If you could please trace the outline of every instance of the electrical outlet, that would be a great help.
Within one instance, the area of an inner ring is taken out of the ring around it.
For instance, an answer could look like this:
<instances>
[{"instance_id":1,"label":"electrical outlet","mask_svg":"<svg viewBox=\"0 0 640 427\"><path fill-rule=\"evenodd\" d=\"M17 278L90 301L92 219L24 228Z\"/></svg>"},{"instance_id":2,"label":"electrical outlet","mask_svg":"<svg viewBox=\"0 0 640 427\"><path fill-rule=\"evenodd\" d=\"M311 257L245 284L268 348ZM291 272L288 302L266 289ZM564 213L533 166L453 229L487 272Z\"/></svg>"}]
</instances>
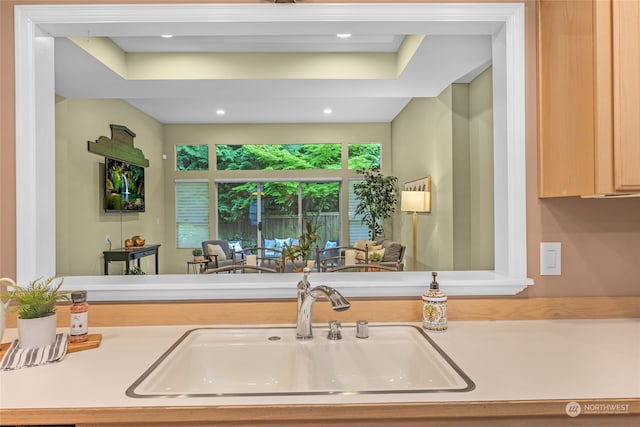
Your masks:
<instances>
[{"instance_id":1,"label":"electrical outlet","mask_svg":"<svg viewBox=\"0 0 640 427\"><path fill-rule=\"evenodd\" d=\"M108 243L110 246L111 242L111 239L109 234L107 234L105 240L107 245Z\"/></svg>"}]
</instances>

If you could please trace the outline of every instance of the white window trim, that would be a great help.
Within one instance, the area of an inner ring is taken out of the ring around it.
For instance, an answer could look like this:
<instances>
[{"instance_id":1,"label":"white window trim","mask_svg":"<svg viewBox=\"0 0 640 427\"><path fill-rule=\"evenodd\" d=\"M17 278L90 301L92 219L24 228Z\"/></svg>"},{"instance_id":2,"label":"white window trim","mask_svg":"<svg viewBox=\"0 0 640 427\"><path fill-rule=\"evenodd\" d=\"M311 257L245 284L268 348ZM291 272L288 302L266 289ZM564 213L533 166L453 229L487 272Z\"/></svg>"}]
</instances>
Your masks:
<instances>
[{"instance_id":1,"label":"white window trim","mask_svg":"<svg viewBox=\"0 0 640 427\"><path fill-rule=\"evenodd\" d=\"M170 23L208 24L221 21L250 23L331 21L370 22L455 22L492 23L501 28L493 35L494 54L493 65L494 82L506 81L504 85L494 85L495 175L495 271L465 272L444 272L440 275L442 287L449 295L514 295L533 282L526 275L525 95L524 66L524 5L520 3L428 4L351 4L302 4L287 9L264 4L166 5L15 5L16 113L16 188L17 280L21 282L55 274L55 206L54 44L52 36L64 36L65 28L77 27L86 22L101 22L106 28L109 24L134 25L141 30ZM86 276L65 278L66 288L91 290L93 300L149 300L207 298L257 298L292 297L295 278L250 280L239 274L213 286L197 276L169 275L147 275L131 284L131 277ZM385 296L391 287L394 295L421 295L428 280L428 272L394 273L394 285L380 286L374 277L355 282L353 272L338 276L333 272L331 284L363 296Z\"/></svg>"}]
</instances>

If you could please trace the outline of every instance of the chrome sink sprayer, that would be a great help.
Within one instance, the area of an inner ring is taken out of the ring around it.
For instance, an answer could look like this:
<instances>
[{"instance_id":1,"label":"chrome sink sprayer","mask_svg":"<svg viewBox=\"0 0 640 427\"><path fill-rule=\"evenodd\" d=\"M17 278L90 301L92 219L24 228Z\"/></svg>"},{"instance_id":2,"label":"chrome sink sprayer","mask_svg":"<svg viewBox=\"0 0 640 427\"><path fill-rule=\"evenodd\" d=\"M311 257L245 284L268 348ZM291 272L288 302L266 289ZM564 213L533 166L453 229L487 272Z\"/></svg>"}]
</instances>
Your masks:
<instances>
[{"instance_id":1,"label":"chrome sink sprayer","mask_svg":"<svg viewBox=\"0 0 640 427\"><path fill-rule=\"evenodd\" d=\"M311 288L308 278L310 273L310 268L304 268L302 280L297 284L297 310L296 337L303 340L313 338L312 329L312 310L314 302L322 295L326 296L334 311L344 311L350 308L350 303L335 289L328 286L322 285Z\"/></svg>"}]
</instances>

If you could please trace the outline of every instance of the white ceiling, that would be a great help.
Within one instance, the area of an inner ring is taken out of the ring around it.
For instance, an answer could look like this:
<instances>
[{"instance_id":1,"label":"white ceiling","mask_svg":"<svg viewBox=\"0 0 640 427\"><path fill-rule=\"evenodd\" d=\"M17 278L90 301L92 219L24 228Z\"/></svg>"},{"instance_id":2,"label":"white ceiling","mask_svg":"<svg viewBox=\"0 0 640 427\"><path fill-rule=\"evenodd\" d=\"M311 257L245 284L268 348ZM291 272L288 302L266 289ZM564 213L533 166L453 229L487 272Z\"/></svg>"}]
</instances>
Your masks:
<instances>
[{"instance_id":1,"label":"white ceiling","mask_svg":"<svg viewBox=\"0 0 640 427\"><path fill-rule=\"evenodd\" d=\"M436 26L424 26L373 24L337 28L329 23L305 27L300 25L242 26L231 23L214 29L189 27L135 30L118 27L68 28L50 30L85 36L109 36L124 52L396 52L406 34L428 34L398 79L300 79L134 80L124 79L65 37L56 37L55 52L55 74L56 94L68 98L121 98L162 123L302 123L347 122L391 122L412 97L435 97L452 82L465 82L485 69L491 62L491 28L472 25L460 30ZM334 34L349 31L354 33L350 39L339 39ZM216 109L225 109L226 115L220 116L215 114ZM327 107L334 111L330 116L322 113ZM160 34L175 34L174 38L161 38Z\"/></svg>"}]
</instances>

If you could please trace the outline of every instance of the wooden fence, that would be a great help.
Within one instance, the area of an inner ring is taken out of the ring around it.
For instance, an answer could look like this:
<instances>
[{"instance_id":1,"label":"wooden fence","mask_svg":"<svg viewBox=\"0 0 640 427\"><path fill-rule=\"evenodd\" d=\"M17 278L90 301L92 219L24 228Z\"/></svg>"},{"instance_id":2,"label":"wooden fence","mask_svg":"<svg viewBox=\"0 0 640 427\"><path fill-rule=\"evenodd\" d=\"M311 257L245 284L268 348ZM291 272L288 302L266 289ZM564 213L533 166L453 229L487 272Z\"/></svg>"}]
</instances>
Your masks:
<instances>
[{"instance_id":1,"label":"wooden fence","mask_svg":"<svg viewBox=\"0 0 640 427\"><path fill-rule=\"evenodd\" d=\"M298 217L292 215L288 216L271 216L263 219L262 224L262 233L263 239L287 238L289 237L296 238L302 233L298 228ZM259 246L263 246L263 243L257 244L256 240L257 230L257 226L248 219L219 225L219 238L225 240L236 240L240 241L243 247ZM317 232L320 236L319 246L324 247L324 243L328 240L338 241L340 237L340 215L336 212L323 213L318 216L314 216L310 218L305 218L317 222Z\"/></svg>"}]
</instances>

